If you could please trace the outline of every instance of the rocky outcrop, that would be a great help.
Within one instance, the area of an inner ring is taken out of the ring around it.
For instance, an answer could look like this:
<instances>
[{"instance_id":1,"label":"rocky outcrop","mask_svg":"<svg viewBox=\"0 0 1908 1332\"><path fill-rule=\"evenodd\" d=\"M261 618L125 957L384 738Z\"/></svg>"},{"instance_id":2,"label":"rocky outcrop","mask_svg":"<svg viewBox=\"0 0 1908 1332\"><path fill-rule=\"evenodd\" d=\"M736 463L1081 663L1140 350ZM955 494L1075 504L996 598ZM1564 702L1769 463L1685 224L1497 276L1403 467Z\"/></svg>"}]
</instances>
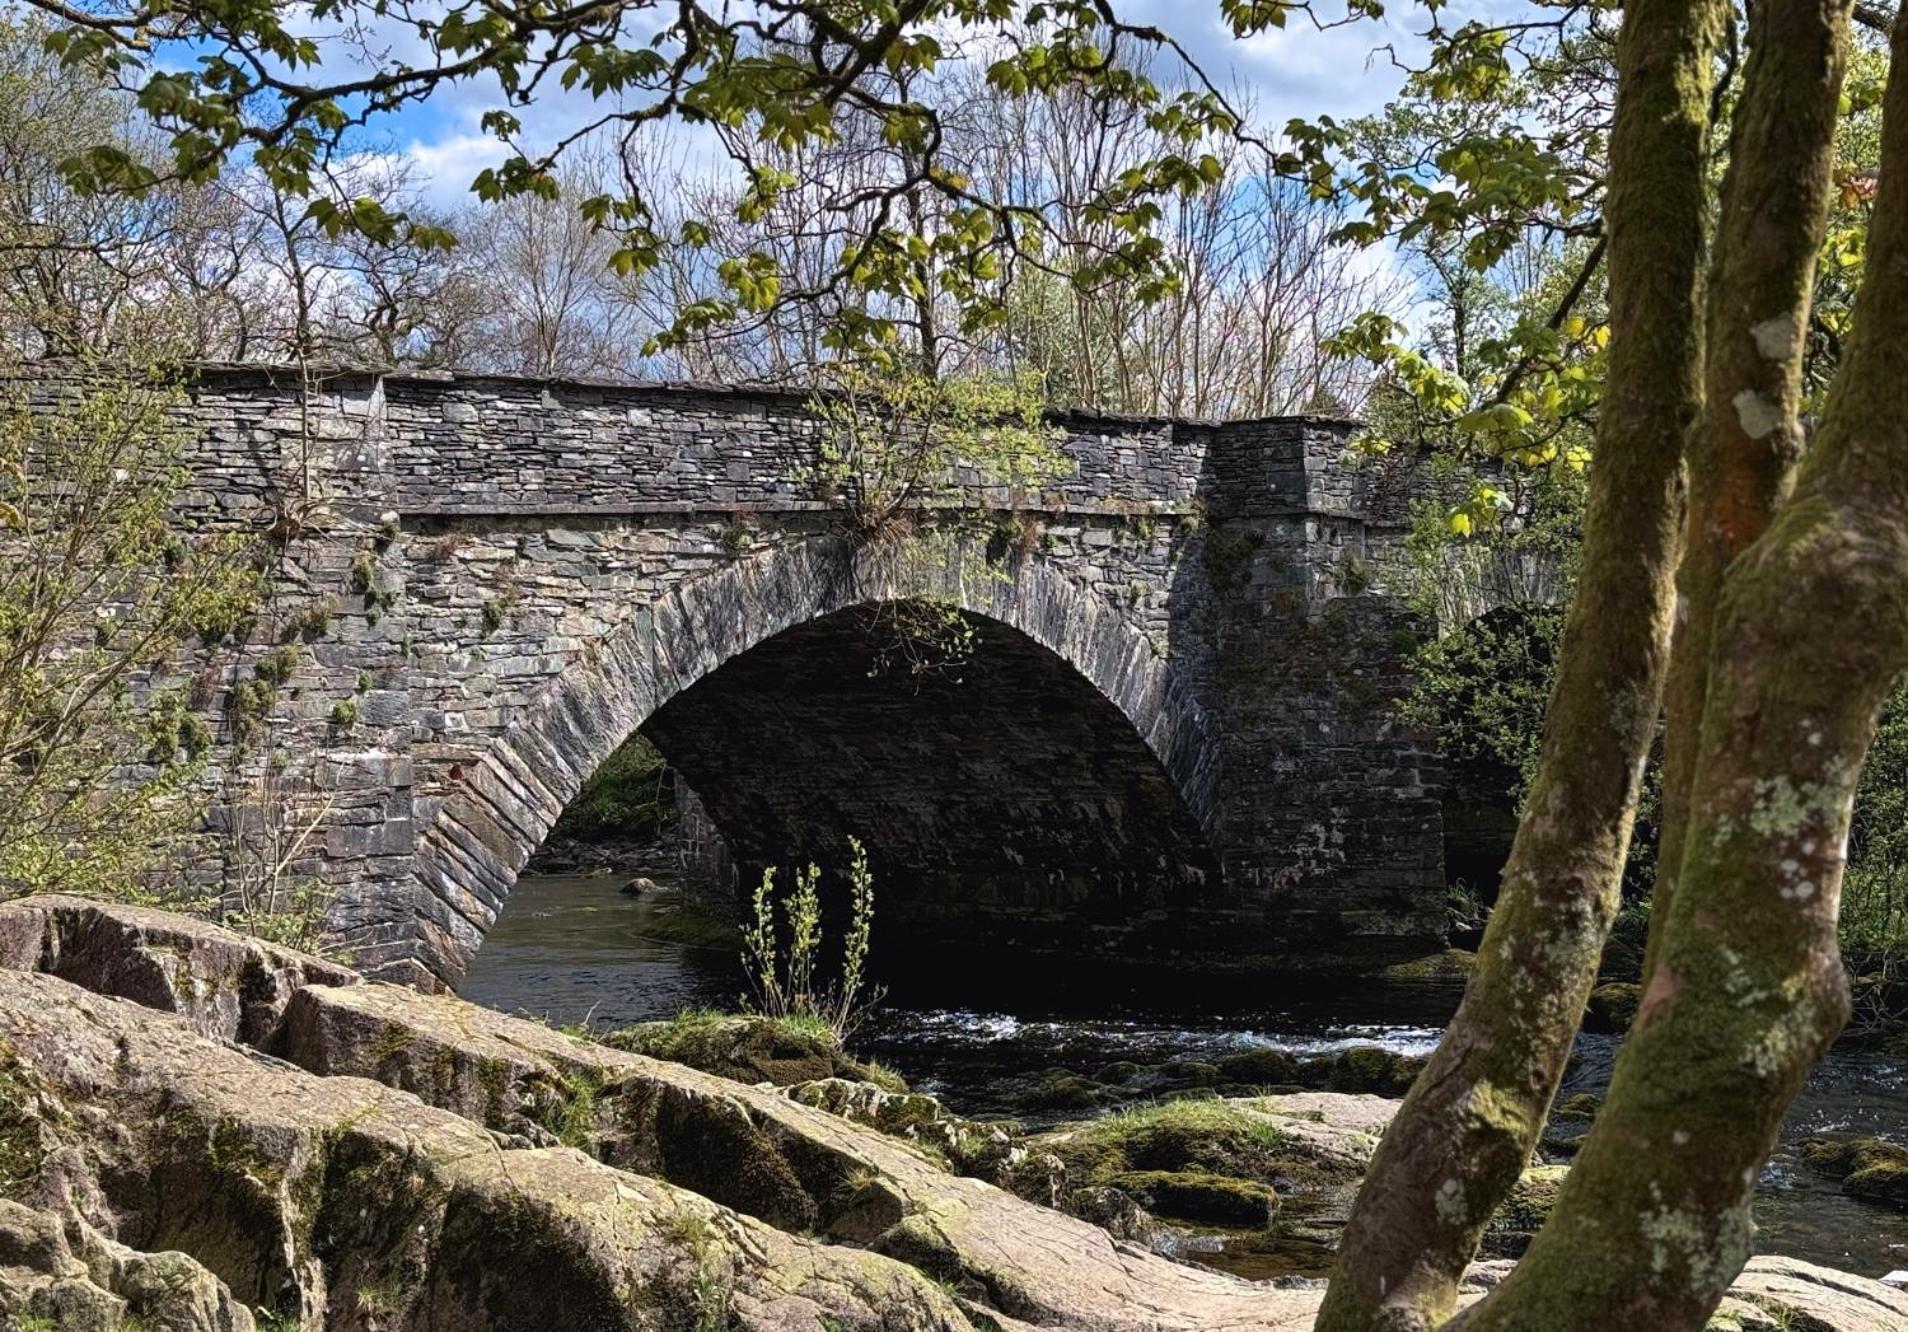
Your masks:
<instances>
[{"instance_id":1,"label":"rocky outcrop","mask_svg":"<svg viewBox=\"0 0 1908 1332\"><path fill-rule=\"evenodd\" d=\"M375 1078L525 1141L565 1141L587 1149L615 1166L656 1176L768 1223L883 1252L978 1294L998 1313L1042 1323L1114 1328L1150 1326L1137 1311L1151 1308L1165 1321L1264 1317L1254 1287L1180 1266L1117 1242L1093 1226L949 1172L920 1150L777 1092L607 1047L455 1000L379 984L305 988L287 1011L285 1053L294 1063L325 1075Z\"/></svg>"},{"instance_id":2,"label":"rocky outcrop","mask_svg":"<svg viewBox=\"0 0 1908 1332\"><path fill-rule=\"evenodd\" d=\"M61 947L11 948L0 971L0 1327L246 1332L256 1324L356 1332L529 1332L546 1328L763 1330L1078 1329L1082 1332L1299 1332L1312 1324L1319 1292L1257 1286L1147 1252L1154 1221L1122 1188L1087 1184L1070 1198L1098 1226L947 1171L931 1139L893 1136L905 1118L934 1125L932 1101L834 1086L787 1090L738 1082L598 1044L453 1000L340 977L334 968L192 924L43 899L0 908L0 938L56 938ZM1078 1130L1068 1152L1083 1173L1111 1172L1166 1207L1188 1172L1255 1174L1272 1195L1355 1180L1392 1107L1377 1097L1315 1093L1204 1105L1229 1126L1202 1144L1177 1112L1115 1132ZM1756 1260L1737 1288L1728 1326L1901 1332L1908 1324L1908 1297L1877 1283L1792 1263ZM285 986L282 1004L223 1007L208 979L261 973ZM194 937L185 970L161 966L172 928ZM153 1006L80 987L134 988ZM233 1039L262 1032L278 1058Z\"/></svg>"},{"instance_id":3,"label":"rocky outcrop","mask_svg":"<svg viewBox=\"0 0 1908 1332\"><path fill-rule=\"evenodd\" d=\"M358 984L358 974L322 959L246 937L201 920L149 908L99 903L81 898L47 894L0 905L0 968L44 972L99 994L118 996L181 1017L195 1032L269 1049L276 1037L279 1020L292 995L305 983Z\"/></svg>"},{"instance_id":4,"label":"rocky outcrop","mask_svg":"<svg viewBox=\"0 0 1908 1332\"><path fill-rule=\"evenodd\" d=\"M178 1252L140 1254L97 1233L77 1220L66 1224L53 1215L0 1198L0 1326L25 1329L38 1321L51 1332L121 1332L136 1327L165 1332L254 1332L254 1318L218 1278L189 1256Z\"/></svg>"},{"instance_id":5,"label":"rocky outcrop","mask_svg":"<svg viewBox=\"0 0 1908 1332\"><path fill-rule=\"evenodd\" d=\"M702 1326L815 1327L830 1319L870 1329L964 1329L969 1325L950 1296L915 1270L870 1253L782 1232L673 1185L610 1168L573 1149L531 1149L381 1084L354 1078L322 1078L191 1035L170 1018L42 976L0 973L0 1050L11 1074L30 1089L23 1111L39 1157L14 1190L17 1199L142 1250L189 1252L242 1303L313 1327L632 1328L656 1326L655 1309L707 1311Z\"/></svg>"},{"instance_id":6,"label":"rocky outcrop","mask_svg":"<svg viewBox=\"0 0 1908 1332\"><path fill-rule=\"evenodd\" d=\"M0 1159L13 1162L4 1192L42 1210L74 1209L103 1233L140 1249L175 1247L199 1259L246 1305L298 1313L312 1326L365 1327L359 1292L384 1309L380 1327L506 1328L651 1326L609 1300L686 1310L725 1291L726 1308L796 1311L737 1319L747 1327L966 1327L945 1286L980 1320L1088 1329L1297 1328L1307 1323L1304 1298L1170 1262L1086 1223L946 1171L916 1148L776 1092L602 1046L458 1001L379 984L303 986L285 1011L277 1046L298 1068L192 1034L175 1019L45 977L0 972L0 1075L19 1082L20 1123L0 1125ZM549 1290L577 1290L574 1307L557 1307ZM126 1133L101 1135L79 1125L117 1122Z\"/></svg>"},{"instance_id":7,"label":"rocky outcrop","mask_svg":"<svg viewBox=\"0 0 1908 1332\"><path fill-rule=\"evenodd\" d=\"M1908 1210L1908 1149L1899 1144L1872 1137L1813 1139L1802 1145L1803 1160L1814 1169L1839 1181L1844 1193L1900 1210Z\"/></svg>"}]
</instances>

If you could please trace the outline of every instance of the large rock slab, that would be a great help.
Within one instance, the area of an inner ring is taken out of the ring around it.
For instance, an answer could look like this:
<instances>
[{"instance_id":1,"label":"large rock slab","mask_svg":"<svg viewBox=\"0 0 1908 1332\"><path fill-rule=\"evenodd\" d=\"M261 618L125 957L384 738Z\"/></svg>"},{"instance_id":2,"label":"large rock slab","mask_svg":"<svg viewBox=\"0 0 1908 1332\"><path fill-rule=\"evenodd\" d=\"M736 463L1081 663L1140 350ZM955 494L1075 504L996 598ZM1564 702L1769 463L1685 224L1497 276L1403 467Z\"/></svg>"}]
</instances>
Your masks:
<instances>
[{"instance_id":1,"label":"large rock slab","mask_svg":"<svg viewBox=\"0 0 1908 1332\"><path fill-rule=\"evenodd\" d=\"M1718 1330L1740 1328L1742 1332L1908 1332L1908 1293L1882 1283L1790 1258L1764 1255L1751 1259L1710 1325Z\"/></svg>"},{"instance_id":2,"label":"large rock slab","mask_svg":"<svg viewBox=\"0 0 1908 1332\"><path fill-rule=\"evenodd\" d=\"M44 897L0 908L0 1315L84 1332L139 1323L169 1332L249 1332L252 1307L339 1332L539 1332L543 1329L801 1329L806 1332L1038 1327L1096 1332L1300 1332L1311 1327L1321 1291L1270 1289L1162 1259L1089 1225L948 1172L909 1144L781 1094L595 1044L457 1001L371 984L328 964L161 913ZM1908 1332L1908 1295L1877 1282L1785 1259L1754 1258L1712 1324L1719 1329ZM1232 1102L1237 1111L1268 1121L1329 1174L1360 1167L1393 1107L1377 1097L1310 1093ZM1475 1269L1467 1303L1510 1268L1499 1262ZM273 1046L305 1067L242 1049L238 1040Z\"/></svg>"},{"instance_id":3,"label":"large rock slab","mask_svg":"<svg viewBox=\"0 0 1908 1332\"><path fill-rule=\"evenodd\" d=\"M298 993L286 1016L285 1056L315 1073L373 1077L508 1133L569 1135L619 1165L667 1179L778 1225L807 1229L894 1256L985 1301L994 1313L1043 1325L1113 1329L1272 1327L1309 1325L1305 1298L1170 1261L1087 1223L947 1170L902 1141L775 1092L600 1045L451 998L372 983L351 987L309 986Z\"/></svg>"},{"instance_id":4,"label":"large rock slab","mask_svg":"<svg viewBox=\"0 0 1908 1332\"><path fill-rule=\"evenodd\" d=\"M311 1327L464 1330L721 1328L965 1332L971 1325L947 1290L908 1266L869 1252L788 1234L664 1182L618 1171L569 1148L524 1148L395 1089L357 1078L320 1078L194 1035L173 1018L45 976L0 972L0 1065L17 1090L10 1129L14 1198L25 1206L63 1216L139 1251L188 1253L240 1301Z\"/></svg>"},{"instance_id":5,"label":"large rock slab","mask_svg":"<svg viewBox=\"0 0 1908 1332\"><path fill-rule=\"evenodd\" d=\"M0 968L41 972L59 977L95 993L120 996L157 1010L179 1014L197 1033L270 1048L283 1009L300 986L314 982L343 985L358 983L356 972L316 957L243 936L205 921L157 910L60 895L42 895L0 904Z\"/></svg>"},{"instance_id":6,"label":"large rock slab","mask_svg":"<svg viewBox=\"0 0 1908 1332\"><path fill-rule=\"evenodd\" d=\"M1908 1294L1875 1281L1789 1258L1759 1255L1751 1258L1708 1324L1709 1332L1908 1332ZM1508 1275L1515 1263L1501 1260L1474 1264L1460 1292L1460 1307L1473 1304Z\"/></svg>"}]
</instances>

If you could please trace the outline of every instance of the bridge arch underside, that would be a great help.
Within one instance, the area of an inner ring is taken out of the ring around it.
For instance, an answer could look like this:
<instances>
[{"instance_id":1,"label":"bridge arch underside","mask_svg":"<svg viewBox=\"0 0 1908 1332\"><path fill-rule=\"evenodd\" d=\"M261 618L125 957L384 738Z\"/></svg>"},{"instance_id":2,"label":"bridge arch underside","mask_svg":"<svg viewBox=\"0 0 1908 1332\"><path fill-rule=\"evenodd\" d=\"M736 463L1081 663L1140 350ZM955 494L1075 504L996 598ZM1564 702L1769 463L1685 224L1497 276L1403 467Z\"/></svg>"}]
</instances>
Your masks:
<instances>
[{"instance_id":1,"label":"bridge arch underside","mask_svg":"<svg viewBox=\"0 0 1908 1332\"><path fill-rule=\"evenodd\" d=\"M789 629L733 659L665 703L641 728L701 798L739 868L735 891L746 894L765 864L845 865L850 834L865 843L877 882L875 965L891 978L954 984L973 966L1030 956L1091 962L1169 960L1219 889L1217 858L1169 773L1118 707L1057 654L998 620L968 617L971 636L951 655L896 602L854 606Z\"/></svg>"},{"instance_id":2,"label":"bridge arch underside","mask_svg":"<svg viewBox=\"0 0 1908 1332\"><path fill-rule=\"evenodd\" d=\"M589 776L636 730L645 730L699 793L744 870L735 888L745 893L761 863L841 865L848 835L862 838L879 879L876 931L883 963L896 967L912 952L949 960L967 950L1186 960L1190 934L1205 931L1204 958L1228 957L1242 903L1222 908L1218 747L1212 725L1169 659L1117 603L1040 555L1003 559L984 541L959 535L920 542L905 555L822 536L773 543L648 603L514 712L477 760L462 764L419 832L406 910L333 920L334 932L382 975L455 988L507 900L517 876Z\"/></svg>"}]
</instances>

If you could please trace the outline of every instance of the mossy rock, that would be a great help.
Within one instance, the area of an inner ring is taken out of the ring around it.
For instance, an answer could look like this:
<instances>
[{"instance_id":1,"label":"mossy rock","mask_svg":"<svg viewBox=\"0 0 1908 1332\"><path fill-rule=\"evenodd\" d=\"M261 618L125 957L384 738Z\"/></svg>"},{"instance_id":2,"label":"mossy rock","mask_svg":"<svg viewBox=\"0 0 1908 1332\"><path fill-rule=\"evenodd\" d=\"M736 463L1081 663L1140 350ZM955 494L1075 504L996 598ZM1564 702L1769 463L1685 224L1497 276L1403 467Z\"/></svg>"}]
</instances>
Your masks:
<instances>
[{"instance_id":1,"label":"mossy rock","mask_svg":"<svg viewBox=\"0 0 1908 1332\"><path fill-rule=\"evenodd\" d=\"M1551 1111L1550 1119L1557 1122L1588 1123L1594 1120L1601 1107L1602 1101L1595 1093L1579 1092L1556 1104Z\"/></svg>"},{"instance_id":2,"label":"mossy rock","mask_svg":"<svg viewBox=\"0 0 1908 1332\"><path fill-rule=\"evenodd\" d=\"M1176 1089L1206 1089L1215 1086L1221 1077L1218 1066L1208 1062L1188 1060L1170 1062L1161 1066L1160 1071L1163 1082Z\"/></svg>"},{"instance_id":3,"label":"mossy rock","mask_svg":"<svg viewBox=\"0 0 1908 1332\"><path fill-rule=\"evenodd\" d=\"M1475 952L1459 948L1450 948L1441 952L1386 967L1379 973L1385 980L1467 981L1475 970L1477 959Z\"/></svg>"},{"instance_id":4,"label":"mossy rock","mask_svg":"<svg viewBox=\"0 0 1908 1332\"><path fill-rule=\"evenodd\" d=\"M678 900L672 904L659 906L645 917L643 933L651 939L719 952L734 953L741 947L741 933L735 922L727 917ZM627 886L621 891L666 900L667 893L642 893ZM649 882L635 879L632 883Z\"/></svg>"},{"instance_id":5,"label":"mossy rock","mask_svg":"<svg viewBox=\"0 0 1908 1332\"><path fill-rule=\"evenodd\" d=\"M1023 1098L1027 1107L1034 1110L1077 1110L1097 1107L1106 1100L1107 1089L1093 1079L1061 1069L1050 1070Z\"/></svg>"},{"instance_id":6,"label":"mossy rock","mask_svg":"<svg viewBox=\"0 0 1908 1332\"><path fill-rule=\"evenodd\" d=\"M1146 1211L1166 1219L1225 1227L1262 1228L1271 1224L1279 1208L1279 1196L1270 1185L1196 1170L1180 1171L1129 1171L1109 1176L1107 1186L1127 1195Z\"/></svg>"},{"instance_id":7,"label":"mossy rock","mask_svg":"<svg viewBox=\"0 0 1908 1332\"><path fill-rule=\"evenodd\" d=\"M1218 1064L1220 1079L1226 1083L1250 1086L1272 1086L1295 1085L1299 1082L1300 1061L1291 1053L1275 1049L1254 1049L1225 1056Z\"/></svg>"},{"instance_id":8,"label":"mossy rock","mask_svg":"<svg viewBox=\"0 0 1908 1332\"><path fill-rule=\"evenodd\" d=\"M1553 1105L1544 1126L1541 1141L1543 1148L1553 1158L1573 1159L1586 1141L1601 1106L1601 1100L1594 1093L1582 1092L1573 1095Z\"/></svg>"},{"instance_id":9,"label":"mossy rock","mask_svg":"<svg viewBox=\"0 0 1908 1332\"><path fill-rule=\"evenodd\" d=\"M1094 1078L1101 1083L1117 1085L1130 1083L1140 1078L1145 1071L1142 1065L1135 1062L1122 1060L1108 1064L1095 1071Z\"/></svg>"},{"instance_id":10,"label":"mossy rock","mask_svg":"<svg viewBox=\"0 0 1908 1332\"><path fill-rule=\"evenodd\" d=\"M1348 1093L1368 1093L1386 1096L1401 1096L1408 1090L1424 1066L1425 1060L1404 1055L1378 1047L1355 1047L1341 1052L1334 1060L1309 1062L1301 1066L1301 1081L1309 1083L1320 1065L1327 1071L1322 1085L1329 1090Z\"/></svg>"},{"instance_id":11,"label":"mossy rock","mask_svg":"<svg viewBox=\"0 0 1908 1332\"><path fill-rule=\"evenodd\" d=\"M887 1091L906 1092L905 1084L888 1070L850 1058L829 1029L819 1024L755 1016L728 1015L693 1010L668 1021L642 1024L603 1035L598 1042L610 1047L678 1063L739 1082L783 1087L834 1078L873 1083Z\"/></svg>"},{"instance_id":12,"label":"mossy rock","mask_svg":"<svg viewBox=\"0 0 1908 1332\"><path fill-rule=\"evenodd\" d=\"M1346 1162L1321 1151L1295 1128L1282 1127L1279 1117L1254 1107L1254 1103L1205 1098L1175 1100L1136 1108L1042 1136L1029 1145L1035 1150L1052 1153L1064 1164L1070 1189L1113 1187L1132 1193L1121 1180L1132 1175L1179 1175L1216 1176L1281 1192L1308 1192L1357 1179L1363 1162ZM1145 1207L1184 1219L1186 1215L1132 1194Z\"/></svg>"},{"instance_id":13,"label":"mossy rock","mask_svg":"<svg viewBox=\"0 0 1908 1332\"><path fill-rule=\"evenodd\" d=\"M1848 1139L1812 1139L1802 1145L1802 1159L1814 1169L1840 1181L1843 1193L1900 1210L1908 1210L1908 1147L1873 1137Z\"/></svg>"},{"instance_id":14,"label":"mossy rock","mask_svg":"<svg viewBox=\"0 0 1908 1332\"><path fill-rule=\"evenodd\" d=\"M1488 1224L1483 1241L1483 1251L1493 1257L1521 1257L1535 1234L1542 1226L1554 1207L1569 1167L1558 1165L1539 1165L1528 1168Z\"/></svg>"},{"instance_id":15,"label":"mossy rock","mask_svg":"<svg viewBox=\"0 0 1908 1332\"><path fill-rule=\"evenodd\" d=\"M1637 984L1625 982L1613 982L1596 987L1590 995L1583 1023L1585 1031L1601 1034L1622 1034L1628 1030L1638 1010L1642 988Z\"/></svg>"},{"instance_id":16,"label":"mossy rock","mask_svg":"<svg viewBox=\"0 0 1908 1332\"><path fill-rule=\"evenodd\" d=\"M1149 1245L1156 1232L1153 1218L1128 1193L1110 1186L1090 1186L1072 1191L1065 1201L1065 1209L1069 1214L1098 1226L1116 1238Z\"/></svg>"},{"instance_id":17,"label":"mossy rock","mask_svg":"<svg viewBox=\"0 0 1908 1332\"><path fill-rule=\"evenodd\" d=\"M937 1099L922 1093L888 1091L870 1082L832 1078L793 1085L786 1089L791 1100L827 1110L856 1122L867 1124L893 1136L914 1137L924 1126L956 1121Z\"/></svg>"},{"instance_id":18,"label":"mossy rock","mask_svg":"<svg viewBox=\"0 0 1908 1332\"><path fill-rule=\"evenodd\" d=\"M1017 1152L1016 1125L968 1120L948 1112L936 1098L916 1092L890 1092L870 1083L831 1079L786 1088L787 1097L916 1144L933 1160L956 1173L974 1176L1019 1192L1016 1182L1032 1181L1032 1201L1050 1201L1056 1190L1052 1179L1041 1180L1039 1169L1021 1169L1027 1162L1027 1153Z\"/></svg>"}]
</instances>

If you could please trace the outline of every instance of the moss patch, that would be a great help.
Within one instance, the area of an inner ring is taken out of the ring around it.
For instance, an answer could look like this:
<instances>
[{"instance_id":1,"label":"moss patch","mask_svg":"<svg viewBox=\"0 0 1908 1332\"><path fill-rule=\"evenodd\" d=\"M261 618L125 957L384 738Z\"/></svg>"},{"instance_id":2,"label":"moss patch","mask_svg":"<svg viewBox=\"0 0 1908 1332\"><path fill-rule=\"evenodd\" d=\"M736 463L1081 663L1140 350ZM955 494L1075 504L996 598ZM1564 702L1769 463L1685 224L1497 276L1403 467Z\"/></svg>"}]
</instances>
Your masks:
<instances>
[{"instance_id":1,"label":"moss patch","mask_svg":"<svg viewBox=\"0 0 1908 1332\"><path fill-rule=\"evenodd\" d=\"M1870 1137L1838 1140L1814 1139L1802 1145L1803 1160L1813 1168L1840 1181L1844 1194L1908 1211L1908 1147Z\"/></svg>"},{"instance_id":2,"label":"moss patch","mask_svg":"<svg viewBox=\"0 0 1908 1332\"><path fill-rule=\"evenodd\" d=\"M1275 1189L1262 1183L1195 1170L1122 1172L1108 1177L1107 1184L1130 1197L1151 1214L1168 1219L1229 1227L1260 1228L1271 1224L1280 1203Z\"/></svg>"},{"instance_id":3,"label":"moss patch","mask_svg":"<svg viewBox=\"0 0 1908 1332\"><path fill-rule=\"evenodd\" d=\"M1067 1167L1069 1183L1074 1187L1119 1186L1120 1176L1154 1172L1215 1175L1278 1189L1306 1189L1338 1179L1345 1172L1323 1162L1265 1116L1217 1098L1174 1101L1132 1109L1041 1139L1038 1146L1057 1155Z\"/></svg>"},{"instance_id":4,"label":"moss patch","mask_svg":"<svg viewBox=\"0 0 1908 1332\"><path fill-rule=\"evenodd\" d=\"M1426 1061L1376 1047L1356 1047L1342 1052L1326 1066L1325 1089L1344 1093L1369 1093L1394 1097L1403 1095L1416 1079ZM1307 1085L1316 1085L1310 1076L1317 1065L1316 1061L1305 1064L1302 1074Z\"/></svg>"},{"instance_id":5,"label":"moss patch","mask_svg":"<svg viewBox=\"0 0 1908 1332\"><path fill-rule=\"evenodd\" d=\"M1590 995L1583 1025L1586 1031L1609 1034L1620 1034L1627 1031L1638 1009L1641 991L1639 985L1626 982L1613 982L1596 987Z\"/></svg>"},{"instance_id":6,"label":"moss patch","mask_svg":"<svg viewBox=\"0 0 1908 1332\"><path fill-rule=\"evenodd\" d=\"M871 1082L892 1092L907 1089L891 1071L854 1060L843 1050L831 1031L822 1024L753 1016L726 1015L709 1010L689 1010L668 1021L643 1024L603 1035L598 1042L613 1048L678 1063L737 1081L788 1086L831 1078Z\"/></svg>"},{"instance_id":7,"label":"moss patch","mask_svg":"<svg viewBox=\"0 0 1908 1332\"><path fill-rule=\"evenodd\" d=\"M1090 1078L1061 1069L1054 1069L1047 1072L1039 1083L1026 1093L1023 1099L1028 1108L1034 1110L1077 1110L1093 1108L1103 1103L1103 1087Z\"/></svg>"}]
</instances>

